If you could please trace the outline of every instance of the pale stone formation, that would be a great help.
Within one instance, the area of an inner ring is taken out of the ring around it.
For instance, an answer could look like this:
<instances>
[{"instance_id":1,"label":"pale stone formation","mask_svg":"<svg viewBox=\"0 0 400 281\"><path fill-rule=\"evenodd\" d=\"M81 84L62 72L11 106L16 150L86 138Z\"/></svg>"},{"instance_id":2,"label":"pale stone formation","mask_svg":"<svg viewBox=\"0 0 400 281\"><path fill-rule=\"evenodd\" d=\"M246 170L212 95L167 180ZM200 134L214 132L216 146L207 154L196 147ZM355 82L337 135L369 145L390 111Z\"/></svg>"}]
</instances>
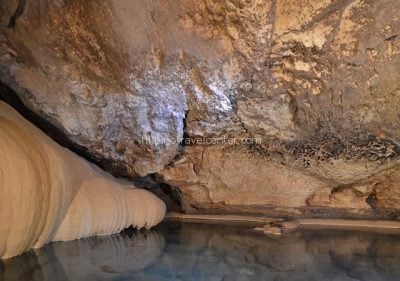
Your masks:
<instances>
[{"instance_id":1,"label":"pale stone formation","mask_svg":"<svg viewBox=\"0 0 400 281\"><path fill-rule=\"evenodd\" d=\"M139 228L145 227L149 228L161 221L165 213L165 204L156 196L145 190L137 189L133 186L117 180L74 154L66 149L61 147L24 119L7 104L0 102L0 235L0 258L8 258L19 254L31 248L38 248L51 241L75 239L95 235L105 235L118 232L124 228L132 226Z\"/></svg>"},{"instance_id":2,"label":"pale stone formation","mask_svg":"<svg viewBox=\"0 0 400 281\"><path fill-rule=\"evenodd\" d=\"M396 219L400 214L399 159L400 151L400 2L396 0L225 0L126 0L20 1L0 1L0 80L15 92L1 95L16 95L31 110L61 130L70 141L84 148L93 159L110 164L101 166L115 175L134 177L150 175L180 191L183 208L187 212L263 213L267 209L276 215L355 217ZM203 144L180 145L176 140L184 136L206 138L261 138L261 145Z\"/></svg>"}]
</instances>

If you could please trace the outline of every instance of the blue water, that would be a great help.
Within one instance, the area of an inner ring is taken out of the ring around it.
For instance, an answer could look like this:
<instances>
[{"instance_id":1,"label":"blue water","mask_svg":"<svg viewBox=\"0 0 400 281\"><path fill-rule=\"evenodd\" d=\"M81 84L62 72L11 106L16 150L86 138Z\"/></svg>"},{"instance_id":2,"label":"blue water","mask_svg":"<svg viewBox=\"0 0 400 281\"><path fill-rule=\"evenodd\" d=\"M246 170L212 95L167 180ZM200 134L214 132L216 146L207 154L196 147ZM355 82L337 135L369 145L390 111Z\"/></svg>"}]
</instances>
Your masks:
<instances>
[{"instance_id":1,"label":"blue water","mask_svg":"<svg viewBox=\"0 0 400 281\"><path fill-rule=\"evenodd\" d=\"M252 227L179 223L165 222L150 231L137 232L128 230L116 235L63 242L50 243L41 249L30 251L18 257L0 263L0 280L41 280L149 280L202 280L206 281L223 280L256 280L289 281L306 280L325 281L379 281L400 280L400 236L395 234L383 234L351 231L301 230L278 237L271 237L252 231Z\"/></svg>"}]
</instances>

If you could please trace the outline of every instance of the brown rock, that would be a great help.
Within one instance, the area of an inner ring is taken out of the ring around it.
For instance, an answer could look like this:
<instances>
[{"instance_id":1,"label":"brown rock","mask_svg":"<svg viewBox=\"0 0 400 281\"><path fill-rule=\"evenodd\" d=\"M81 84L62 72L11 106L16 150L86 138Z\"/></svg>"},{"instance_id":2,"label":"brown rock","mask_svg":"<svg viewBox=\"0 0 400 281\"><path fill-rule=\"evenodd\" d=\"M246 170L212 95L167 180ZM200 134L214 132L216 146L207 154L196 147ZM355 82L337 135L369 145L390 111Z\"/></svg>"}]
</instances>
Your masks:
<instances>
[{"instance_id":1,"label":"brown rock","mask_svg":"<svg viewBox=\"0 0 400 281\"><path fill-rule=\"evenodd\" d=\"M297 229L299 226L300 225L298 221L284 221L286 222L282 222L282 230L286 230L291 231Z\"/></svg>"},{"instance_id":2,"label":"brown rock","mask_svg":"<svg viewBox=\"0 0 400 281\"><path fill-rule=\"evenodd\" d=\"M267 209L276 215L289 213L296 216L350 216L396 218L400 208L400 199L397 173L400 149L400 17L400 4L397 0L359 1L304 0L300 6L295 0L209 1L180 0L132 1L49 1L45 3L28 1L1 1L0 6L0 96L4 99L19 98L27 108L59 129L69 140L83 149L88 156L116 175L134 177L155 174L158 180L180 189L185 210L211 212L216 208L223 212L263 213ZM226 139L259 138L261 143L228 143ZM179 142L184 136L196 139L185 145ZM16 13L18 5L23 5L22 13ZM182 162L175 162L180 157L187 158ZM13 90L7 91L4 84Z\"/></svg>"}]
</instances>

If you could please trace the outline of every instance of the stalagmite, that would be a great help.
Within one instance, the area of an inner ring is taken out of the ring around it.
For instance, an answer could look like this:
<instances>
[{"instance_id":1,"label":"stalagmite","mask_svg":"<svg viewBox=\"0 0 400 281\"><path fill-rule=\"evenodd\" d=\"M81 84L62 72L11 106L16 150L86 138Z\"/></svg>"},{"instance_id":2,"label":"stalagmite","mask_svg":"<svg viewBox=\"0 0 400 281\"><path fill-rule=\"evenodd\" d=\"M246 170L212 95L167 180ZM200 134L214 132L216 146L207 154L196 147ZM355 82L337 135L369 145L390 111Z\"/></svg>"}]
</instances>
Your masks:
<instances>
[{"instance_id":1,"label":"stalagmite","mask_svg":"<svg viewBox=\"0 0 400 281\"><path fill-rule=\"evenodd\" d=\"M165 205L159 198L145 190L137 189L133 186L112 177L68 150L61 147L23 118L7 104L0 102L0 258L7 258L15 256L31 248L38 248L51 241L64 240L69 240L96 235L105 235L118 232L131 225L138 228L150 228L162 220L165 213Z\"/></svg>"}]
</instances>

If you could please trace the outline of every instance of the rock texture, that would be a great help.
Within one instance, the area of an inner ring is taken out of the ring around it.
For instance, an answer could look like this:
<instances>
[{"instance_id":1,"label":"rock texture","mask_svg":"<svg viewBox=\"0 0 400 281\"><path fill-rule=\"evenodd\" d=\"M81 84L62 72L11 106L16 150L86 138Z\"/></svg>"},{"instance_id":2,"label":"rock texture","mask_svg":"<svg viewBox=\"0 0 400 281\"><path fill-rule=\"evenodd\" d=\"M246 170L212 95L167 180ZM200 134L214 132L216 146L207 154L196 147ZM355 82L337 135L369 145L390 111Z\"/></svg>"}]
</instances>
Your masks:
<instances>
[{"instance_id":1,"label":"rock texture","mask_svg":"<svg viewBox=\"0 0 400 281\"><path fill-rule=\"evenodd\" d=\"M138 228L144 227L149 228L161 221L165 213L165 204L154 195L147 191L118 181L67 150L60 147L41 132L17 114L14 110L4 103L0 102L0 222L0 258L8 258L19 254L31 248L38 248L50 241L69 240L96 235L104 235L118 232L131 225Z\"/></svg>"},{"instance_id":2,"label":"rock texture","mask_svg":"<svg viewBox=\"0 0 400 281\"><path fill-rule=\"evenodd\" d=\"M82 147L115 175L131 177L150 175L180 191L183 208L187 212L257 212L298 216L374 217L395 218L400 214L399 158L400 124L399 106L400 96L400 3L395 0L255 0L243 1L145 0L47 1L20 0L0 2L0 80L11 88L27 107L56 126L73 142ZM261 141L232 143L231 139L254 138ZM178 143L183 137L192 139L188 142Z\"/></svg>"}]
</instances>

